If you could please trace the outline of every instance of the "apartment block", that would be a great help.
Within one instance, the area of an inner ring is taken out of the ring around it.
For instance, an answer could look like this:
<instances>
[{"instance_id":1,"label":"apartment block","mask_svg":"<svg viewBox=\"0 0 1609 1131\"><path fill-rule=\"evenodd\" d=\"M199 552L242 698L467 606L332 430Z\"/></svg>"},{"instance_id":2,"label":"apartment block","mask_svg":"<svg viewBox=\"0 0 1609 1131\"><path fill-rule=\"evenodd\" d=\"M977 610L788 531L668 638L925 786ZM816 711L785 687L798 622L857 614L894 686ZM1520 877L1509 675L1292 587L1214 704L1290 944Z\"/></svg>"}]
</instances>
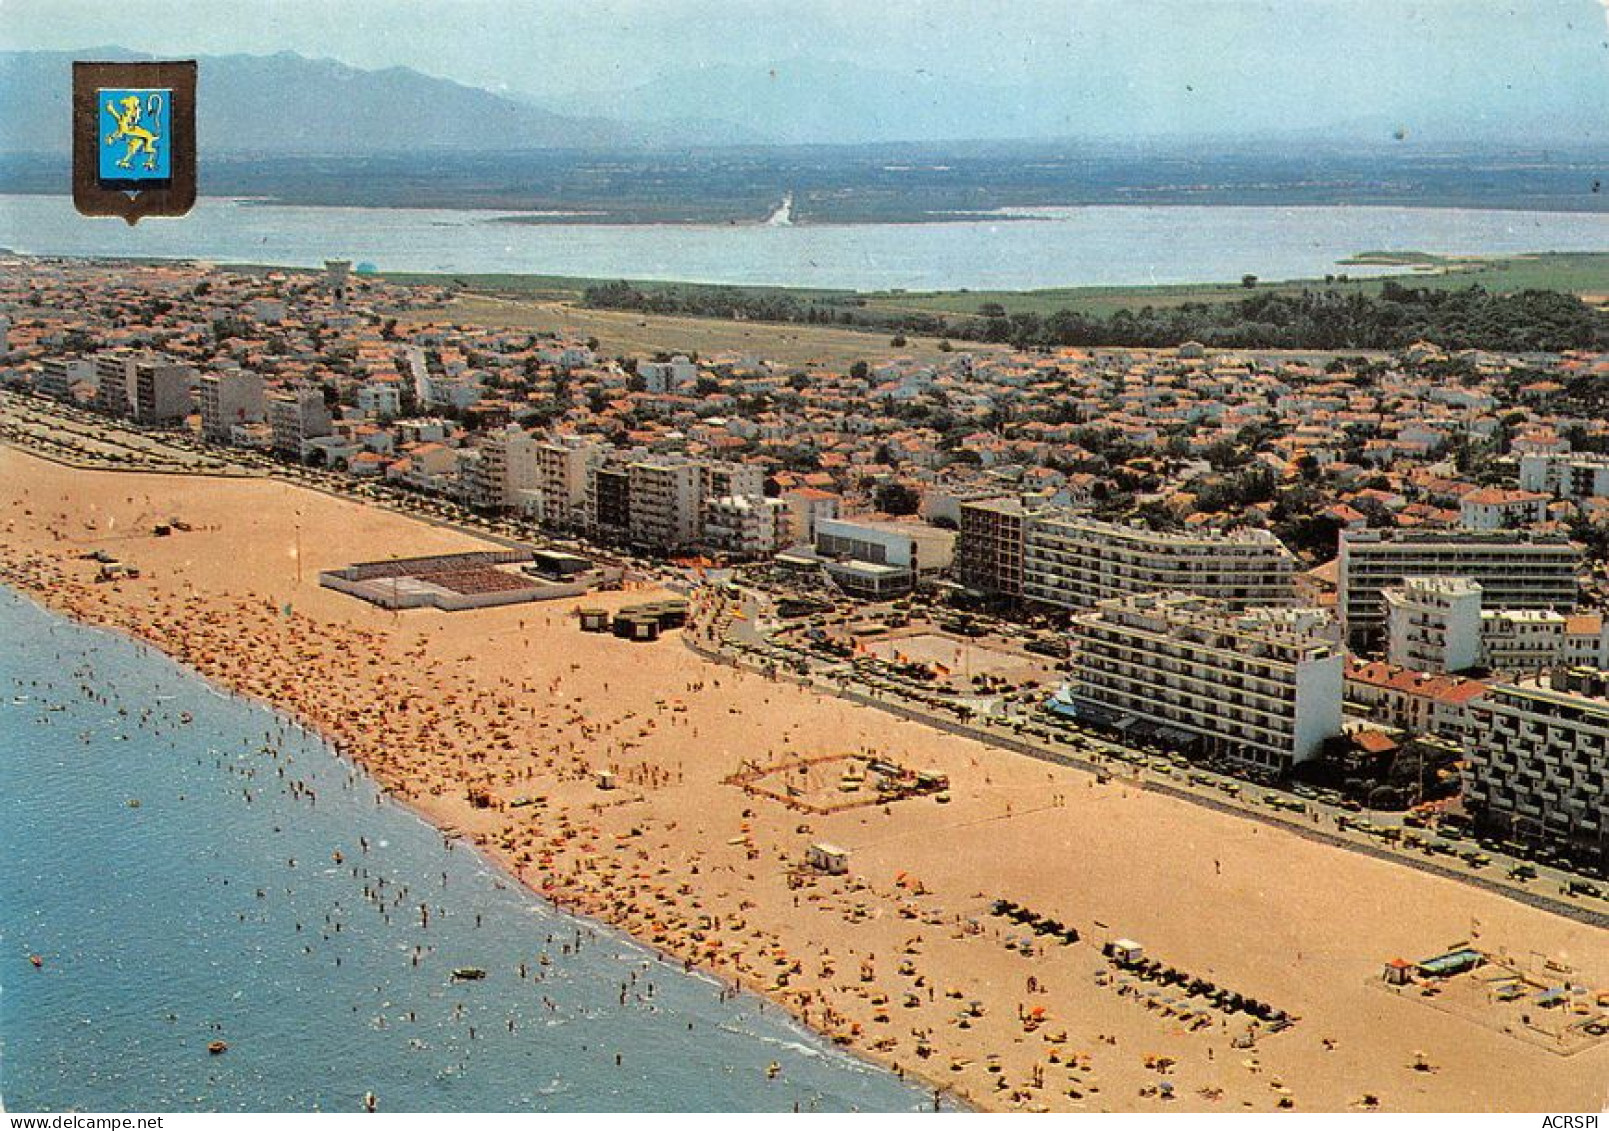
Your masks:
<instances>
[{"instance_id":1,"label":"apartment block","mask_svg":"<svg viewBox=\"0 0 1609 1131\"><path fill-rule=\"evenodd\" d=\"M630 493L629 536L634 544L662 551L691 547L698 541L701 531L702 469L697 463L673 457L637 460L627 466Z\"/></svg>"},{"instance_id":2,"label":"apartment block","mask_svg":"<svg viewBox=\"0 0 1609 1131\"><path fill-rule=\"evenodd\" d=\"M317 388L305 387L285 392L275 393L267 398L268 419L272 437L272 447L275 453L285 458L300 461L303 457L303 445L307 440L332 434L333 425L322 391Z\"/></svg>"},{"instance_id":3,"label":"apartment block","mask_svg":"<svg viewBox=\"0 0 1609 1131\"><path fill-rule=\"evenodd\" d=\"M1609 455L1586 453L1529 453L1521 455L1519 471L1519 487L1524 490L1544 493L1557 498L1569 499L1609 497Z\"/></svg>"},{"instance_id":4,"label":"apartment block","mask_svg":"<svg viewBox=\"0 0 1609 1131\"><path fill-rule=\"evenodd\" d=\"M706 499L740 496L760 496L764 495L765 471L761 465L709 460L700 462L701 477L700 486L701 496Z\"/></svg>"},{"instance_id":5,"label":"apartment block","mask_svg":"<svg viewBox=\"0 0 1609 1131\"><path fill-rule=\"evenodd\" d=\"M94 383L96 379L95 364L91 359L51 357L45 359L36 387L39 393L60 401L72 400L71 390L73 385L81 383Z\"/></svg>"},{"instance_id":6,"label":"apartment block","mask_svg":"<svg viewBox=\"0 0 1609 1131\"><path fill-rule=\"evenodd\" d=\"M94 406L96 410L110 416L125 417L130 413L133 403L137 356L130 353L105 353L96 356L94 361L95 369L96 391Z\"/></svg>"},{"instance_id":7,"label":"apartment block","mask_svg":"<svg viewBox=\"0 0 1609 1131\"><path fill-rule=\"evenodd\" d=\"M196 371L193 367L154 360L142 360L135 363L133 410L136 422L151 426L168 425L181 422L193 411L195 403L192 387L196 379Z\"/></svg>"},{"instance_id":8,"label":"apartment block","mask_svg":"<svg viewBox=\"0 0 1609 1131\"><path fill-rule=\"evenodd\" d=\"M1562 536L1511 532L1476 532L1345 530L1340 535L1338 567L1339 607L1347 639L1356 646L1369 646L1385 632L1387 609L1384 590L1402 585L1404 578L1422 576L1461 578L1479 582L1485 607L1509 609L1571 609L1577 601L1576 576L1582 561L1581 549Z\"/></svg>"},{"instance_id":9,"label":"apartment block","mask_svg":"<svg viewBox=\"0 0 1609 1131\"><path fill-rule=\"evenodd\" d=\"M1494 488L1475 490L1463 496L1459 501L1460 525L1466 529L1484 531L1520 528L1545 519L1549 495L1531 491Z\"/></svg>"},{"instance_id":10,"label":"apartment block","mask_svg":"<svg viewBox=\"0 0 1609 1131\"><path fill-rule=\"evenodd\" d=\"M402 408L401 388L398 383L391 381L368 381L357 390L355 398L356 407L365 416L371 419L393 419L401 414Z\"/></svg>"},{"instance_id":11,"label":"apartment block","mask_svg":"<svg viewBox=\"0 0 1609 1131\"><path fill-rule=\"evenodd\" d=\"M1143 593L1102 601L1094 611L1075 617L1073 667L1066 695L1078 714L1126 731L1144 733L1199 757L1219 758L1280 773L1317 755L1324 740L1342 733L1344 653L1329 641L1233 609L1221 602L1185 593Z\"/></svg>"},{"instance_id":12,"label":"apartment block","mask_svg":"<svg viewBox=\"0 0 1609 1131\"><path fill-rule=\"evenodd\" d=\"M466 495L469 505L498 510L516 507L529 511L533 501L527 496L541 489L540 460L541 441L514 425L489 431L478 446L479 458L466 468Z\"/></svg>"},{"instance_id":13,"label":"apartment block","mask_svg":"<svg viewBox=\"0 0 1609 1131\"><path fill-rule=\"evenodd\" d=\"M818 521L838 518L841 512L842 501L839 495L818 488L804 487L785 492L780 497L787 506L790 515L788 535L784 544L791 545L813 542Z\"/></svg>"},{"instance_id":14,"label":"apartment block","mask_svg":"<svg viewBox=\"0 0 1609 1131\"><path fill-rule=\"evenodd\" d=\"M1017 498L997 498L959 503L958 535L956 547L956 573L960 584L987 595L1016 599L1023 597L1024 562L1027 524L1032 512Z\"/></svg>"},{"instance_id":15,"label":"apartment block","mask_svg":"<svg viewBox=\"0 0 1609 1131\"><path fill-rule=\"evenodd\" d=\"M623 540L629 535L631 506L630 477L626 468L622 466L599 464L589 469L587 510L589 534L608 540Z\"/></svg>"},{"instance_id":16,"label":"apartment block","mask_svg":"<svg viewBox=\"0 0 1609 1131\"><path fill-rule=\"evenodd\" d=\"M790 526L789 516L786 505L778 499L769 499L759 495L738 495L708 499L705 504L703 543L710 549L739 558L754 559L770 556L784 545Z\"/></svg>"},{"instance_id":17,"label":"apartment block","mask_svg":"<svg viewBox=\"0 0 1609 1131\"><path fill-rule=\"evenodd\" d=\"M1138 526L1123 525L1059 513L1034 516L1025 523L1021 594L1028 602L1074 610L1088 609L1103 601L1138 593L1183 592L1211 598L1233 609L1294 603L1295 556L1270 532L1251 528L1228 533L1160 533Z\"/></svg>"},{"instance_id":18,"label":"apartment block","mask_svg":"<svg viewBox=\"0 0 1609 1131\"><path fill-rule=\"evenodd\" d=\"M698 367L684 355L676 355L666 362L652 361L640 361L637 366L637 375L642 380L645 391L658 394L682 392L690 389L697 383Z\"/></svg>"},{"instance_id":19,"label":"apartment block","mask_svg":"<svg viewBox=\"0 0 1609 1131\"><path fill-rule=\"evenodd\" d=\"M1609 617L1596 613L1577 613L1567 618L1564 636L1564 653L1561 666L1592 668L1609 672Z\"/></svg>"},{"instance_id":20,"label":"apartment block","mask_svg":"<svg viewBox=\"0 0 1609 1131\"><path fill-rule=\"evenodd\" d=\"M589 469L604 458L604 451L600 445L575 436L560 436L540 441L536 452L539 486L547 503L547 523L566 529L585 525L589 480Z\"/></svg>"},{"instance_id":21,"label":"apartment block","mask_svg":"<svg viewBox=\"0 0 1609 1131\"><path fill-rule=\"evenodd\" d=\"M1399 586L1390 587L1381 592L1387 612L1387 658L1391 664L1426 672L1456 672L1476 667L1481 661L1482 589L1478 582L1458 577L1409 577Z\"/></svg>"},{"instance_id":22,"label":"apartment block","mask_svg":"<svg viewBox=\"0 0 1609 1131\"><path fill-rule=\"evenodd\" d=\"M263 420L266 414L266 401L263 378L257 373L238 371L205 374L200 377L197 389L204 437L216 441L229 441L234 427Z\"/></svg>"},{"instance_id":23,"label":"apartment block","mask_svg":"<svg viewBox=\"0 0 1609 1131\"><path fill-rule=\"evenodd\" d=\"M1551 847L1579 862L1609 867L1609 674L1579 670L1557 672L1548 678L1496 685L1472 710L1464 773L1464 803L1476 817L1477 826L1509 839Z\"/></svg>"},{"instance_id":24,"label":"apartment block","mask_svg":"<svg viewBox=\"0 0 1609 1131\"><path fill-rule=\"evenodd\" d=\"M1569 617L1551 610L1494 610L1483 613L1481 623L1482 665L1494 673L1535 673L1563 663L1565 656L1565 632Z\"/></svg>"}]
</instances>

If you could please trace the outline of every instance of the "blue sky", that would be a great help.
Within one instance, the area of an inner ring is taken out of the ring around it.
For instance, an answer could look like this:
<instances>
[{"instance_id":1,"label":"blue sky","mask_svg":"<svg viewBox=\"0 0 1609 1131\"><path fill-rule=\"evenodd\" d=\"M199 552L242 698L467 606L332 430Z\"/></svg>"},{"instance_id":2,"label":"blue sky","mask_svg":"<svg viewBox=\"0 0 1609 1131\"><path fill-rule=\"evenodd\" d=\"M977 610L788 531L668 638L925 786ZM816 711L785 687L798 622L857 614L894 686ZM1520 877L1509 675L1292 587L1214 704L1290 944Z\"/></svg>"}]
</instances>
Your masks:
<instances>
[{"instance_id":1,"label":"blue sky","mask_svg":"<svg viewBox=\"0 0 1609 1131\"><path fill-rule=\"evenodd\" d=\"M634 85L691 71L757 66L773 61L834 62L884 74L987 86L1028 88L1083 115L1110 113L1121 129L1209 131L1215 124L1273 128L1416 116L1558 130L1572 119L1598 127L1609 117L1609 0L1017 0L482 0L258 0L250 4L194 0L0 0L0 47L69 49L110 43L171 55L293 51L370 68L401 65L462 82L555 98Z\"/></svg>"}]
</instances>

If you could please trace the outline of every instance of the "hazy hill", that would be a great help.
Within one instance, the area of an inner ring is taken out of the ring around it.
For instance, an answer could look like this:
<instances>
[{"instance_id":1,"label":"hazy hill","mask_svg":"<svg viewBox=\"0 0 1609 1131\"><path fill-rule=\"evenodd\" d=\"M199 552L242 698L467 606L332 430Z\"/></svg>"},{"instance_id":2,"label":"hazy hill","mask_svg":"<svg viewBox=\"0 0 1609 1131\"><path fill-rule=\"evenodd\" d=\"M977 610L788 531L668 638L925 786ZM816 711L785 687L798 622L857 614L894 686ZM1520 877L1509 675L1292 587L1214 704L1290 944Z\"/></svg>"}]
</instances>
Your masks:
<instances>
[{"instance_id":1,"label":"hazy hill","mask_svg":"<svg viewBox=\"0 0 1609 1131\"><path fill-rule=\"evenodd\" d=\"M200 58L198 122L202 152L243 155L314 154L356 155L424 151L482 152L561 148L613 148L666 143L665 127L623 124L596 117L569 116L404 68L365 71L330 60L314 60L287 52L268 56L232 55ZM118 47L70 52L0 52L0 150L39 153L69 151L71 64L74 58L118 61L150 58ZM675 140L685 145L752 134L685 120L676 124Z\"/></svg>"},{"instance_id":2,"label":"hazy hill","mask_svg":"<svg viewBox=\"0 0 1609 1131\"><path fill-rule=\"evenodd\" d=\"M600 115L627 123L695 116L719 117L784 144L846 144L1076 138L1091 142L1142 141L1170 144L1218 139L1280 146L1313 142L1367 144L1545 146L1609 145L1609 116L1554 114L1535 91L1489 88L1468 75L1443 100L1410 103L1393 112L1361 112L1337 92L1335 101L1276 110L1266 105L1254 75L1219 75L1228 90L1241 92L1245 115L1223 113L1224 90L1211 99L1186 96L1185 78L1128 75L1113 60L1089 59L1050 80L981 75L976 80L909 66L882 68L810 57L798 57L748 65L703 66L680 69L638 85L552 94L540 103L559 113ZM1566 94L1554 92L1555 101L1568 106ZM1609 112L1609 94L1596 99Z\"/></svg>"}]
</instances>

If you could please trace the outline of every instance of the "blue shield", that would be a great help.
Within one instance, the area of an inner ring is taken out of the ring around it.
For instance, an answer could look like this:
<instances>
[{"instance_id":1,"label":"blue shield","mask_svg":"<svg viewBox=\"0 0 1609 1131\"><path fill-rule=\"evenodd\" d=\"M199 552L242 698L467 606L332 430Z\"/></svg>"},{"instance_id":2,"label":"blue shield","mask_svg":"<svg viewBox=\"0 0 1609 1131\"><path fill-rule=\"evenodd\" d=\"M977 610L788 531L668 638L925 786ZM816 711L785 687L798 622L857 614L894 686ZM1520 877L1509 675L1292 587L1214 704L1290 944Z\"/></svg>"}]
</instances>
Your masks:
<instances>
[{"instance_id":1,"label":"blue shield","mask_svg":"<svg viewBox=\"0 0 1609 1131\"><path fill-rule=\"evenodd\" d=\"M170 129L172 118L172 90L159 88L101 88L96 91L100 127L99 138L98 178L103 185L130 188L151 187L169 180L171 175Z\"/></svg>"}]
</instances>

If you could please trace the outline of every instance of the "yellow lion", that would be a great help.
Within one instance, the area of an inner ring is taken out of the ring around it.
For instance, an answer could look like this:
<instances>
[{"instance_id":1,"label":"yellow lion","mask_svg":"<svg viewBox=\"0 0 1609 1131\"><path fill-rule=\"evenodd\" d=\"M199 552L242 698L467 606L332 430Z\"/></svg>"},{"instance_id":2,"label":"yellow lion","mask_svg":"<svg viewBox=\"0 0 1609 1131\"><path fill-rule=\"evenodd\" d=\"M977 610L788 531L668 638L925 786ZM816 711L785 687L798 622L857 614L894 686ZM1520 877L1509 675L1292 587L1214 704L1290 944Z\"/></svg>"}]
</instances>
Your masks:
<instances>
[{"instance_id":1,"label":"yellow lion","mask_svg":"<svg viewBox=\"0 0 1609 1131\"><path fill-rule=\"evenodd\" d=\"M143 168L154 171L157 167L158 151L156 147L161 137L141 124L142 108L139 96L129 95L121 100L121 112L111 100L106 103L106 109L118 123L118 129L106 137L105 144L112 145L121 138L128 138L128 146L124 156L115 164L120 168L131 168L134 157L143 152L146 156ZM147 107L154 125L158 120L161 110L161 96L154 93L149 96Z\"/></svg>"}]
</instances>

